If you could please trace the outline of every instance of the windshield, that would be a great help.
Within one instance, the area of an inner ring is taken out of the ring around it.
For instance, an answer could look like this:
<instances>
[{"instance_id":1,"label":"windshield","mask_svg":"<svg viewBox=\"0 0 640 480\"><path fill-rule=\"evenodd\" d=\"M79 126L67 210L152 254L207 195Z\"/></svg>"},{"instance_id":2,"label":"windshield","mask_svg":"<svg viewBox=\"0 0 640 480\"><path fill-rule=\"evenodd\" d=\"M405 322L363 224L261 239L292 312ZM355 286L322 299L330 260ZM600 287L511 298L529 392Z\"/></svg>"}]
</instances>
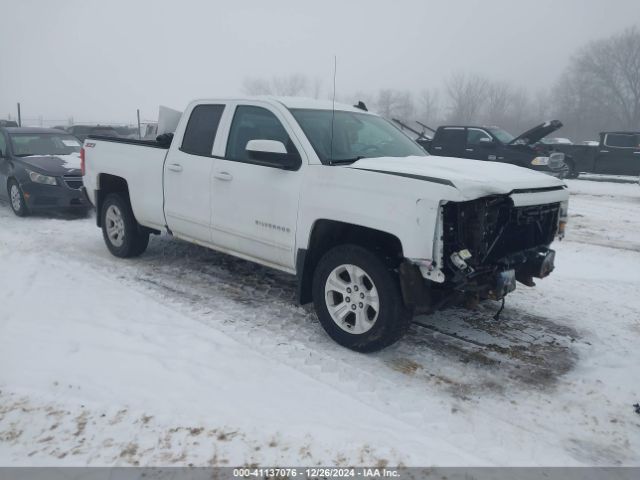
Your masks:
<instances>
[{"instance_id":1,"label":"windshield","mask_svg":"<svg viewBox=\"0 0 640 480\"><path fill-rule=\"evenodd\" d=\"M19 156L46 155L65 155L80 152L81 146L78 140L71 135L59 133L16 133L10 134L14 155Z\"/></svg>"},{"instance_id":2,"label":"windshield","mask_svg":"<svg viewBox=\"0 0 640 480\"><path fill-rule=\"evenodd\" d=\"M426 152L392 124L381 117L369 114L341 111L302 109L291 109L292 113L311 143L316 153L323 163L331 163L352 162L362 158L387 157L427 156ZM331 132L333 115L333 143Z\"/></svg>"},{"instance_id":3,"label":"windshield","mask_svg":"<svg viewBox=\"0 0 640 480\"><path fill-rule=\"evenodd\" d=\"M504 130L498 127L492 127L487 129L501 142L505 144L507 144L511 142L515 137L515 136Z\"/></svg>"}]
</instances>

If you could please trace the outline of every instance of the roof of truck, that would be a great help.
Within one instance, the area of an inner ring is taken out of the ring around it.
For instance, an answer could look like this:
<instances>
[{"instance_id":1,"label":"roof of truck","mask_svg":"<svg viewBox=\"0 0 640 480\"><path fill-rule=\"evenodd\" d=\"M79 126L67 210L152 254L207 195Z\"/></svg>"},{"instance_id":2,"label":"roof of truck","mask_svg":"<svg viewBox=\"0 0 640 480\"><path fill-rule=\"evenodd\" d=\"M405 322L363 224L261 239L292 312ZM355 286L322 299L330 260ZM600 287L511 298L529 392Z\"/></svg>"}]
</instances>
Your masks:
<instances>
[{"instance_id":1,"label":"roof of truck","mask_svg":"<svg viewBox=\"0 0 640 480\"><path fill-rule=\"evenodd\" d=\"M300 97L270 97L271 99L279 102L291 109L308 109L331 110L333 109L347 111L362 112L364 111L351 105L338 102L335 102L335 106L333 100L325 100Z\"/></svg>"},{"instance_id":2,"label":"roof of truck","mask_svg":"<svg viewBox=\"0 0 640 480\"><path fill-rule=\"evenodd\" d=\"M604 131L606 132L601 132L601 135L608 134L612 134L631 135L636 135L640 134L640 131Z\"/></svg>"},{"instance_id":3,"label":"roof of truck","mask_svg":"<svg viewBox=\"0 0 640 480\"><path fill-rule=\"evenodd\" d=\"M209 99L200 99L195 101L196 103L200 101L254 101L259 100L283 104L286 108L293 109L304 109L331 110L334 108L337 110L363 113L365 111L351 105L339 102L335 102L335 107L332 100L317 99L302 97L280 96L262 95L264 96L256 96L236 97Z\"/></svg>"}]
</instances>

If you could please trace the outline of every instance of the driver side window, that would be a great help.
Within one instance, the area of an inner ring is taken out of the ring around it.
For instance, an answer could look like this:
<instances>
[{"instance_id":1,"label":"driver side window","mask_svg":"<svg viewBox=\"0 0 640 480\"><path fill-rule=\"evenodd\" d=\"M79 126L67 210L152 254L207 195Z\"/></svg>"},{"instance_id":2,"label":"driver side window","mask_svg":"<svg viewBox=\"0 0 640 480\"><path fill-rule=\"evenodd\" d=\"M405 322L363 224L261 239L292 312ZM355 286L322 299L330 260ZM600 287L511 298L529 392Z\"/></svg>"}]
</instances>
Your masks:
<instances>
[{"instance_id":1,"label":"driver side window","mask_svg":"<svg viewBox=\"0 0 640 480\"><path fill-rule=\"evenodd\" d=\"M298 154L297 150L283 126L274 114L265 108L253 106L241 106L237 107L234 115L229 134L226 152L226 159L251 163L248 151L246 149L248 142L252 140L273 140L282 142L285 146L288 154Z\"/></svg>"},{"instance_id":2,"label":"driver side window","mask_svg":"<svg viewBox=\"0 0 640 480\"><path fill-rule=\"evenodd\" d=\"M7 146L5 138L3 133L1 131L0 133L0 157L5 157L7 154Z\"/></svg>"}]
</instances>

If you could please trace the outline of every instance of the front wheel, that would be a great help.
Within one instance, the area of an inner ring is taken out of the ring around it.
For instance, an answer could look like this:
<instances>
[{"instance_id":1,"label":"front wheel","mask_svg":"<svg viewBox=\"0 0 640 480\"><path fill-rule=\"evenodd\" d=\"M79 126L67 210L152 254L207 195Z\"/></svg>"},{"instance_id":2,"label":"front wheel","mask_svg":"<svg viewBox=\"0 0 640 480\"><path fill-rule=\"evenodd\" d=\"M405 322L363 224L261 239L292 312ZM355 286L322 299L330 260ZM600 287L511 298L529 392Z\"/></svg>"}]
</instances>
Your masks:
<instances>
[{"instance_id":1,"label":"front wheel","mask_svg":"<svg viewBox=\"0 0 640 480\"><path fill-rule=\"evenodd\" d=\"M141 255L146 249L149 241L149 232L139 225L136 220L133 213L127 196L119 193L114 193L107 196L103 203L101 211L101 221L104 240L110 252L115 256L123 258L133 257Z\"/></svg>"},{"instance_id":2,"label":"front wheel","mask_svg":"<svg viewBox=\"0 0 640 480\"><path fill-rule=\"evenodd\" d=\"M8 194L11 206L13 211L17 216L24 217L29 215L29 211L28 207L24 198L23 192L18 183L15 179L11 179L7 184Z\"/></svg>"},{"instance_id":3,"label":"front wheel","mask_svg":"<svg viewBox=\"0 0 640 480\"><path fill-rule=\"evenodd\" d=\"M399 340L409 327L413 314L404 304L396 276L378 256L365 248L355 245L341 245L327 252L320 260L314 272L313 285L313 296L316 312L323 327L330 337L340 345L359 352L373 352L386 347Z\"/></svg>"}]
</instances>

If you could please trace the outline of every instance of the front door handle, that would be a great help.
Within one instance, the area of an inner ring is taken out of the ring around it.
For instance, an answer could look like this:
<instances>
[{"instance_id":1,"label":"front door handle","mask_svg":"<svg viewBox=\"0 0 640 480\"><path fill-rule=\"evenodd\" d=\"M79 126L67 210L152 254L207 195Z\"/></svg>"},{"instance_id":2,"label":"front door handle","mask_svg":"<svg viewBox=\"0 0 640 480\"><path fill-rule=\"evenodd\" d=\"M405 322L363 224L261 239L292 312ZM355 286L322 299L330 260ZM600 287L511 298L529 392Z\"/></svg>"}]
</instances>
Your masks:
<instances>
[{"instance_id":1,"label":"front door handle","mask_svg":"<svg viewBox=\"0 0 640 480\"><path fill-rule=\"evenodd\" d=\"M472 152L475 150L471 148L469 148L464 149L468 152Z\"/></svg>"},{"instance_id":2,"label":"front door handle","mask_svg":"<svg viewBox=\"0 0 640 480\"><path fill-rule=\"evenodd\" d=\"M231 181L233 178L233 176L227 172L216 172L215 174L214 172L214 177L217 179L225 181Z\"/></svg>"},{"instance_id":3,"label":"front door handle","mask_svg":"<svg viewBox=\"0 0 640 480\"><path fill-rule=\"evenodd\" d=\"M598 153L609 153L609 151L607 150L602 150Z\"/></svg>"},{"instance_id":4,"label":"front door handle","mask_svg":"<svg viewBox=\"0 0 640 480\"><path fill-rule=\"evenodd\" d=\"M182 172L183 168L180 164L175 164L175 163L173 164L168 164L167 168L172 171L177 172Z\"/></svg>"},{"instance_id":5,"label":"front door handle","mask_svg":"<svg viewBox=\"0 0 640 480\"><path fill-rule=\"evenodd\" d=\"M635 155L640 155L640 151L636 151L638 152L634 152Z\"/></svg>"}]
</instances>

